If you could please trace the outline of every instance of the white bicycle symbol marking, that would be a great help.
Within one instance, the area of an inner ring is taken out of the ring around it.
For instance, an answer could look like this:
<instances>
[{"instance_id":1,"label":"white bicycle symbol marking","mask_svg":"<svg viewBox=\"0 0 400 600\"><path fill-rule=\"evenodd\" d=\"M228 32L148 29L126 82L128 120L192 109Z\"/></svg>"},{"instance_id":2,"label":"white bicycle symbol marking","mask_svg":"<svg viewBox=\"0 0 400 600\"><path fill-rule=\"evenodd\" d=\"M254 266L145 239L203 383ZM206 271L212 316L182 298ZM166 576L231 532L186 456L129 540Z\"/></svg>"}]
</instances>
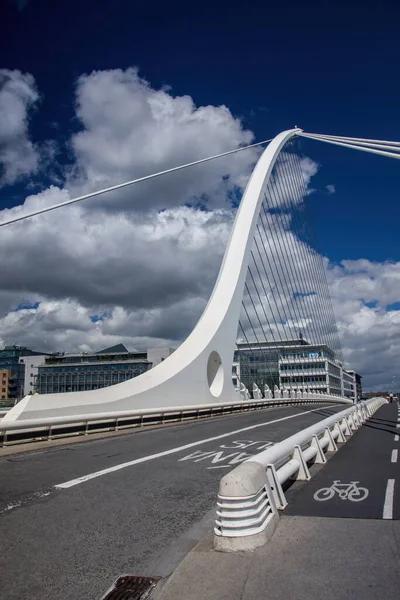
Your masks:
<instances>
[{"instance_id":1,"label":"white bicycle symbol marking","mask_svg":"<svg viewBox=\"0 0 400 600\"><path fill-rule=\"evenodd\" d=\"M326 501L332 499L336 492L341 500L349 500L355 502L363 501L369 496L369 490L366 488L358 486L359 481L353 481L347 484L339 482L341 480L335 480L331 487L322 488L315 492L313 498L317 501Z\"/></svg>"}]
</instances>

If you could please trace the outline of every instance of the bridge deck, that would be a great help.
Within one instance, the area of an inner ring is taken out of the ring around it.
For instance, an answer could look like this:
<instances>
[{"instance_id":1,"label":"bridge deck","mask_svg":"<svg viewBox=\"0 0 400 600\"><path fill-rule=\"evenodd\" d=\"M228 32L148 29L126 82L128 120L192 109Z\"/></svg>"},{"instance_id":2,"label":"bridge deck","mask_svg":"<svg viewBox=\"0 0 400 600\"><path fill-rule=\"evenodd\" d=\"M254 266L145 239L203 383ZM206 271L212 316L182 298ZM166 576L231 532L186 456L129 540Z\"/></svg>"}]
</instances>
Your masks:
<instances>
[{"instance_id":1,"label":"bridge deck","mask_svg":"<svg viewBox=\"0 0 400 600\"><path fill-rule=\"evenodd\" d=\"M342 405L327 407L309 406L275 408L229 416L191 422L109 438L95 440L32 452L0 457L0 580L1 598L39 600L58 597L63 600L98 600L120 574L167 576L186 553L211 528L219 480L223 474L270 443L279 441L342 409ZM54 487L70 481L77 483L70 487ZM202 519L208 511L212 511L210 521ZM86 477L104 473L92 479Z\"/></svg>"}]
</instances>

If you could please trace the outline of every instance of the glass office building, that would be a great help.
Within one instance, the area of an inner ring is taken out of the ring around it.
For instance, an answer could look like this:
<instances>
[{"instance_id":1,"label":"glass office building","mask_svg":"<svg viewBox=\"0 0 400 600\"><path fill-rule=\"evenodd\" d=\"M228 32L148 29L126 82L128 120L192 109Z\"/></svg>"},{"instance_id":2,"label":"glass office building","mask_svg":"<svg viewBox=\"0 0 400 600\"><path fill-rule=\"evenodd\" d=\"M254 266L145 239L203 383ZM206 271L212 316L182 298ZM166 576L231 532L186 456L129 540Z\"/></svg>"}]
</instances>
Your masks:
<instances>
[{"instance_id":1,"label":"glass office building","mask_svg":"<svg viewBox=\"0 0 400 600\"><path fill-rule=\"evenodd\" d=\"M304 339L276 342L238 343L234 361L240 363L240 379L250 392L255 382L262 391L267 384L272 391L275 387L322 392L343 395L343 369L341 363L336 359L334 351L325 344L311 344Z\"/></svg>"},{"instance_id":2,"label":"glass office building","mask_svg":"<svg viewBox=\"0 0 400 600\"><path fill-rule=\"evenodd\" d=\"M91 354L84 353L52 355L46 359L45 364L39 366L36 384L36 391L40 394L94 390L122 382L137 376L151 368L152 364L148 359L147 352L128 351L124 345L120 344Z\"/></svg>"},{"instance_id":3,"label":"glass office building","mask_svg":"<svg viewBox=\"0 0 400 600\"><path fill-rule=\"evenodd\" d=\"M1 395L2 399L19 400L24 396L24 389L25 367L24 363L19 361L21 357L43 355L43 352L36 352L22 346L10 345L1 350L0 349Z\"/></svg>"}]
</instances>

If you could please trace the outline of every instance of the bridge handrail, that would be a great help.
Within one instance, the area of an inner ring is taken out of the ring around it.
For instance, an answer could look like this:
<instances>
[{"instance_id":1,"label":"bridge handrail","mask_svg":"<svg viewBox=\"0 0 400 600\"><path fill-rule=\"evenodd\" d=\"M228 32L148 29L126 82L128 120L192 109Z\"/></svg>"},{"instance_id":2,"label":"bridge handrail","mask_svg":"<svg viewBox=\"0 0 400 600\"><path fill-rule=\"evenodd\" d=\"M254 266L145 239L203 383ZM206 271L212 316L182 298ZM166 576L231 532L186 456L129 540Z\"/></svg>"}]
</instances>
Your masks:
<instances>
[{"instance_id":1,"label":"bridge handrail","mask_svg":"<svg viewBox=\"0 0 400 600\"><path fill-rule=\"evenodd\" d=\"M368 418L381 406L388 401L383 398L372 398L337 413L291 436L245 461L221 479L218 496L214 543L217 550L229 551L253 549L264 544L274 531L278 518L278 509L283 510L287 505L282 485L291 478L306 480L311 478L308 463L313 459L318 463L326 463L324 450L337 451L336 441L343 442Z\"/></svg>"},{"instance_id":2,"label":"bridge handrail","mask_svg":"<svg viewBox=\"0 0 400 600\"><path fill-rule=\"evenodd\" d=\"M240 401L228 403L212 403L187 405L164 408L146 408L123 411L106 412L95 414L77 414L69 416L38 418L39 419L7 420L7 416L0 421L0 438L4 439L9 432L47 430L51 433L52 429L61 426L86 425L109 422L115 422L117 427L120 420L122 428L124 419L157 416L161 417L175 415L185 418L185 414L192 415L196 413L202 416L212 415L215 410L240 411L267 407L271 406L331 403L345 404L350 401L340 397L331 395L317 395L311 394L303 399L285 398Z\"/></svg>"}]
</instances>

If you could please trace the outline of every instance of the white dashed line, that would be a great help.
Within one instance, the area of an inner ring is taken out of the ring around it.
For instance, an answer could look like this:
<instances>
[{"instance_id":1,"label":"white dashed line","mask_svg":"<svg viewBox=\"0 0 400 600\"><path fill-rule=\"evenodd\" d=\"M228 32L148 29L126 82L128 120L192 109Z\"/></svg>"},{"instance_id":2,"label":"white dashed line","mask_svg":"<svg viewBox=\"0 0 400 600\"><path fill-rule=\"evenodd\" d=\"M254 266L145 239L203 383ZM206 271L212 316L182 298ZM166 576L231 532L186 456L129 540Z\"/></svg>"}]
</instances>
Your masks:
<instances>
[{"instance_id":1,"label":"white dashed line","mask_svg":"<svg viewBox=\"0 0 400 600\"><path fill-rule=\"evenodd\" d=\"M393 505L394 491L394 487L395 479L388 479L384 503L383 512L383 519L393 519Z\"/></svg>"},{"instance_id":2,"label":"white dashed line","mask_svg":"<svg viewBox=\"0 0 400 600\"><path fill-rule=\"evenodd\" d=\"M397 463L398 455L398 451L399 450L396 449L392 450L391 461L393 463Z\"/></svg>"},{"instance_id":3,"label":"white dashed line","mask_svg":"<svg viewBox=\"0 0 400 600\"><path fill-rule=\"evenodd\" d=\"M394 435L394 440L395 442L399 441L399 435L397 434Z\"/></svg>"}]
</instances>

